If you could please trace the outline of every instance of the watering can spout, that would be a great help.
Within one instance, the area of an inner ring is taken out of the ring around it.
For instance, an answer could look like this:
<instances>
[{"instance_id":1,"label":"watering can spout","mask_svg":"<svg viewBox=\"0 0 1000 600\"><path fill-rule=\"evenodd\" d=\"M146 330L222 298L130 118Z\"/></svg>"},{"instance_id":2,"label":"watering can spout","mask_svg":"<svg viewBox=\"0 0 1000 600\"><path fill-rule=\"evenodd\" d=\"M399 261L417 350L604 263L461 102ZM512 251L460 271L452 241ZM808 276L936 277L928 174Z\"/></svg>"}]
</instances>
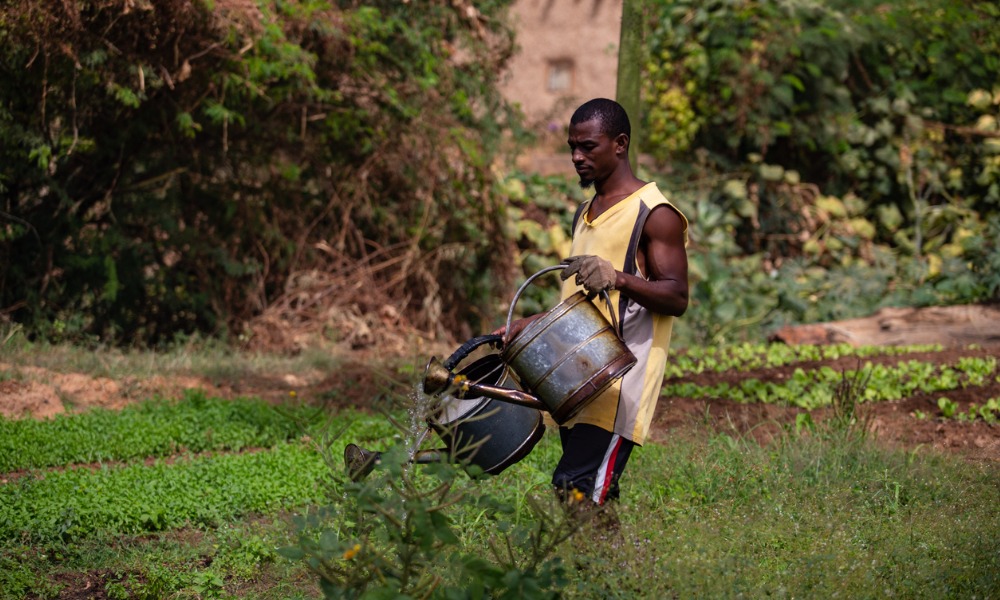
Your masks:
<instances>
[{"instance_id":1,"label":"watering can spout","mask_svg":"<svg viewBox=\"0 0 1000 600\"><path fill-rule=\"evenodd\" d=\"M433 395L439 395L450 390L457 398L484 397L540 410L547 410L546 405L536 397L523 391L473 382L461 375L456 375L447 369L443 363L435 357L430 359L425 369L425 374L423 382L423 389L426 394Z\"/></svg>"},{"instance_id":2,"label":"watering can spout","mask_svg":"<svg viewBox=\"0 0 1000 600\"><path fill-rule=\"evenodd\" d=\"M429 395L438 395L444 392L454 383L455 375L449 370L444 365L438 358L432 357L426 365L423 383L423 392Z\"/></svg>"}]
</instances>

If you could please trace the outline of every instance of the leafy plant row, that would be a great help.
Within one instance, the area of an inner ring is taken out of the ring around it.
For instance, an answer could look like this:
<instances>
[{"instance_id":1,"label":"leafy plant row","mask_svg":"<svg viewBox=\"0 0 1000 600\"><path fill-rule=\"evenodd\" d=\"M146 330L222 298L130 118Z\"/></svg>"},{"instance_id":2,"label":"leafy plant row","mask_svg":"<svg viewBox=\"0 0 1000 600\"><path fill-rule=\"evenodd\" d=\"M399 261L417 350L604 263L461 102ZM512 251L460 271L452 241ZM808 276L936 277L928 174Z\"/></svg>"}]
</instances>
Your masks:
<instances>
[{"instance_id":1,"label":"leafy plant row","mask_svg":"<svg viewBox=\"0 0 1000 600\"><path fill-rule=\"evenodd\" d=\"M669 384L663 387L661 395L695 398L723 398L742 403L757 402L783 404L808 409L831 405L837 385L846 379L867 379L867 384L862 393L861 399L868 402L897 400L919 392L938 392L986 384L997 372L997 358L962 357L955 365L941 365L911 360L892 366L867 363L862 369L839 372L825 366L815 370L796 369L788 380L777 382L747 379L734 386L724 383L712 386L701 386L690 383Z\"/></svg>"},{"instance_id":2,"label":"leafy plant row","mask_svg":"<svg viewBox=\"0 0 1000 600\"><path fill-rule=\"evenodd\" d=\"M78 468L49 473L41 479L26 477L0 487L0 539L22 539L43 542L81 538L98 532L122 534L156 531L185 525L215 526L226 520L253 512L269 513L313 502L320 497L320 487L331 472L316 452L302 444L282 443L270 450L251 453L219 455L178 461L93 470Z\"/></svg>"},{"instance_id":3,"label":"leafy plant row","mask_svg":"<svg viewBox=\"0 0 1000 600\"><path fill-rule=\"evenodd\" d=\"M693 346L672 356L667 364L666 377L678 377L710 371L720 372L735 369L752 369L782 366L798 362L828 360L834 360L845 357L895 356L910 353L940 351L941 345L877 346L854 347L848 344L791 346L784 344L743 343L723 346Z\"/></svg>"},{"instance_id":4,"label":"leafy plant row","mask_svg":"<svg viewBox=\"0 0 1000 600\"><path fill-rule=\"evenodd\" d=\"M960 411L957 403L946 397L940 397L937 402L942 418L960 421L973 421L980 419L992 425L1000 421L1000 397L989 398L982 406L977 403L971 403L966 412ZM917 417L921 419L927 418L926 414L921 411L917 411Z\"/></svg>"},{"instance_id":5,"label":"leafy plant row","mask_svg":"<svg viewBox=\"0 0 1000 600\"><path fill-rule=\"evenodd\" d=\"M0 419L0 472L81 463L108 461L125 461L148 456L159 457L184 451L239 450L249 447L269 447L301 434L297 422L307 416L307 408L290 408L279 411L262 401L249 399L229 400L207 397L200 391L188 390L180 401L155 400L129 406L119 411L97 409L75 415L61 415L48 421Z\"/></svg>"}]
</instances>

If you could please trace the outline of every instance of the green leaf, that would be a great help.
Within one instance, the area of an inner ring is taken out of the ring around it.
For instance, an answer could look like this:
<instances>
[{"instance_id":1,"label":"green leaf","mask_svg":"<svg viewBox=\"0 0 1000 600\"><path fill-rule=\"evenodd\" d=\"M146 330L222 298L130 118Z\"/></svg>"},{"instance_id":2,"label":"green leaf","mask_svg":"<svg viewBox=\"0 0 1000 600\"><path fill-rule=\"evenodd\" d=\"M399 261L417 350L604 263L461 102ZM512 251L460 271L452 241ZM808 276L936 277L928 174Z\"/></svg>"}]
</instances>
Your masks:
<instances>
[{"instance_id":1,"label":"green leaf","mask_svg":"<svg viewBox=\"0 0 1000 600\"><path fill-rule=\"evenodd\" d=\"M799 92L805 92L805 87L802 81L796 76L792 74L784 74L781 79L789 84Z\"/></svg>"}]
</instances>

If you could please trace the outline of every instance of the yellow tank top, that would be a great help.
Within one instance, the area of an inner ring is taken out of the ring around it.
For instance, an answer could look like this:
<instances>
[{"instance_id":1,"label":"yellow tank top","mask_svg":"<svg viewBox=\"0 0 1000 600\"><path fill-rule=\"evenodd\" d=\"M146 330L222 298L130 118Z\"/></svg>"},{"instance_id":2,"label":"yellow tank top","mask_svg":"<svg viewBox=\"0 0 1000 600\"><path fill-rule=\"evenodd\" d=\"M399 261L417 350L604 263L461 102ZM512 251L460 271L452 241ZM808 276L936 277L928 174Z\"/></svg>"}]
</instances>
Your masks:
<instances>
[{"instance_id":1,"label":"yellow tank top","mask_svg":"<svg viewBox=\"0 0 1000 600\"><path fill-rule=\"evenodd\" d=\"M625 341L638 360L636 365L589 404L566 425L571 427L579 422L598 426L641 445L646 438L662 385L674 317L655 313L613 290L609 296ZM616 270L642 277L647 276L639 272L636 255L641 233L649 213L658 206L668 205L674 208L684 221L684 237L687 244L688 226L687 218L661 194L654 182L644 186L600 215L592 223L586 218L591 201L585 202L578 211L574 226L571 255L597 255L611 261ZM562 285L562 299L567 298L580 289L571 277ZM608 308L602 299L594 299L595 303L609 319Z\"/></svg>"}]
</instances>

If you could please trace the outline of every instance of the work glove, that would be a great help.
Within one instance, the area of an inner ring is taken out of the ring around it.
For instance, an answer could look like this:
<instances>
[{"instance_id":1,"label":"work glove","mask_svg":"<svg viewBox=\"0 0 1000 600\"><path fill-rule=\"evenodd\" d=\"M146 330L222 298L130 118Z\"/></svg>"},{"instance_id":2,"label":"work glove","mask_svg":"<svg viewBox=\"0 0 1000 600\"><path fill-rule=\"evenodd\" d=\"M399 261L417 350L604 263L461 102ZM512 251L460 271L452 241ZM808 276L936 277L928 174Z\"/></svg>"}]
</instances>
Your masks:
<instances>
[{"instance_id":1,"label":"work glove","mask_svg":"<svg viewBox=\"0 0 1000 600\"><path fill-rule=\"evenodd\" d=\"M563 262L567 265L560 274L562 280L567 280L571 275L576 275L575 284L582 286L588 293L599 293L606 290L613 289L616 281L616 271L610 261L594 255L583 255L566 258Z\"/></svg>"}]
</instances>

